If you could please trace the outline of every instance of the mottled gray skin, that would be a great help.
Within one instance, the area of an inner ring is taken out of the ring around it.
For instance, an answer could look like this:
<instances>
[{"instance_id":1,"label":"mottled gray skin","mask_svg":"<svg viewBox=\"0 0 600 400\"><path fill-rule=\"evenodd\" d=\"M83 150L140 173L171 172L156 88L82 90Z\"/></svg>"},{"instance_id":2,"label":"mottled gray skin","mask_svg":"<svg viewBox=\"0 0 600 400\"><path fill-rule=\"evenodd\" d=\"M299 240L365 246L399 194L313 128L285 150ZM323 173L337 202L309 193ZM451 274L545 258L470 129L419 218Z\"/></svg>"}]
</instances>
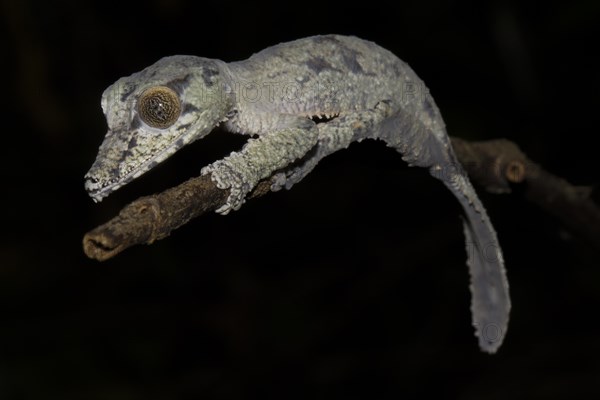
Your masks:
<instances>
[{"instance_id":1,"label":"mottled gray skin","mask_svg":"<svg viewBox=\"0 0 600 400\"><path fill-rule=\"evenodd\" d=\"M353 37L330 35L311 37L267 48L246 60L232 63L190 56L177 56L165 58L140 72L119 80L104 92L101 103L110 127L95 162L86 176L86 190L97 201L149 170L187 144L204 136L221 123L234 132L253 135L243 149L202 169L202 174L209 174L219 188L230 189L229 200L217 211L223 214L239 208L247 195L259 181L272 176L276 177L272 190L290 187L304 178L322 158L357 141L370 138L383 140L402 154L402 158L411 165L426 167L452 191L466 212L465 231L471 280L473 322L482 350L494 353L501 344L507 329L510 301L502 254L496 235L485 210L453 152L439 111L423 83L406 63L376 44ZM151 128L140 119L136 109L136 100L145 89L158 85L171 87L180 97L182 113L174 125L165 129Z\"/></svg>"}]
</instances>

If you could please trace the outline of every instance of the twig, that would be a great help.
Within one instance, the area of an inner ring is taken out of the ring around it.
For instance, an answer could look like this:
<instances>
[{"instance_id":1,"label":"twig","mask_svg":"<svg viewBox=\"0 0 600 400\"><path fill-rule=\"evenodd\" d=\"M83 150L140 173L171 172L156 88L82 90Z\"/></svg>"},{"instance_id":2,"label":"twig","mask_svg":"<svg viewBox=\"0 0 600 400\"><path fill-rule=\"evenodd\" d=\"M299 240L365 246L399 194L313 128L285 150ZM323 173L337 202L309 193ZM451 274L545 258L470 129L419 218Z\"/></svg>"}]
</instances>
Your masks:
<instances>
[{"instance_id":1,"label":"twig","mask_svg":"<svg viewBox=\"0 0 600 400\"><path fill-rule=\"evenodd\" d=\"M496 140L480 142L469 142L452 137L452 143L458 158L473 181L492 193L503 193L510 192L510 184L526 184L526 198L561 220L568 228L600 248L600 210L590 197L591 188L571 186L568 182L549 173L529 160L514 143L506 140ZM113 257L127 248L137 244L150 244L169 235L174 230L196 217L220 207L227 199L229 191L217 188L208 176L201 176L189 180L180 185L155 195L142 197L124 207L116 217L87 233L83 239L83 248L86 255L91 258L103 261ZM256 187L250 197L258 197L270 192L270 180L265 180Z\"/></svg>"},{"instance_id":2,"label":"twig","mask_svg":"<svg viewBox=\"0 0 600 400\"><path fill-rule=\"evenodd\" d=\"M472 180L476 182L490 192L495 193L510 192L510 184L521 184L524 188L524 194L527 199L558 219L561 223L575 234L587 241L597 249L600 249L600 208L591 197L592 188L585 186L574 186L565 180L546 171L539 165L528 159L524 153L512 142L503 139L480 142L469 142L456 138L452 138L452 143L459 159Z\"/></svg>"}]
</instances>

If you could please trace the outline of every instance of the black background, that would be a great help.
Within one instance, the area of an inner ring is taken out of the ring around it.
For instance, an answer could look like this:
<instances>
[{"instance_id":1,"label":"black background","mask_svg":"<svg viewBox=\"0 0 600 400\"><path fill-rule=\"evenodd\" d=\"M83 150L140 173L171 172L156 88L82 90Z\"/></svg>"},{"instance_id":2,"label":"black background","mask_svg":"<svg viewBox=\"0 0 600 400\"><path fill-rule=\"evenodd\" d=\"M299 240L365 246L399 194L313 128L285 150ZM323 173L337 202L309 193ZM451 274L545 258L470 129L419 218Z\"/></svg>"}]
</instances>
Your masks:
<instances>
[{"instance_id":1,"label":"black background","mask_svg":"<svg viewBox=\"0 0 600 400\"><path fill-rule=\"evenodd\" d=\"M80 247L83 233L115 215L120 208L137 197L163 190L198 174L201 167L241 146L243 138L219 131L181 151L170 160L97 205L83 191L83 176L93 161L106 127L100 107L101 92L118 78L133 73L170 54L191 54L233 62L278 42L324 33L351 34L377 42L408 62L428 85L445 118L450 134L475 141L503 137L515 141L535 161L574 184L589 185L598 182L597 149L590 143L598 133L598 30L599 1L502 2L421 1L359 4L300 1L266 4L221 2L151 1L134 5L123 2L34 2L1 2L2 73L0 296L0 399L392 399L440 395L460 399L563 398L599 395L600 353L598 318L600 299L599 251L563 228L559 222L525 200L519 187L510 195L481 194L503 246L513 297L512 321L504 345L496 356L480 353L470 325L468 281L459 206L442 185L420 170L408 168L396 154L381 143L363 142L327 158L307 179L290 191L270 194L225 217L207 214L151 246L138 246L103 264L86 259Z\"/></svg>"}]
</instances>

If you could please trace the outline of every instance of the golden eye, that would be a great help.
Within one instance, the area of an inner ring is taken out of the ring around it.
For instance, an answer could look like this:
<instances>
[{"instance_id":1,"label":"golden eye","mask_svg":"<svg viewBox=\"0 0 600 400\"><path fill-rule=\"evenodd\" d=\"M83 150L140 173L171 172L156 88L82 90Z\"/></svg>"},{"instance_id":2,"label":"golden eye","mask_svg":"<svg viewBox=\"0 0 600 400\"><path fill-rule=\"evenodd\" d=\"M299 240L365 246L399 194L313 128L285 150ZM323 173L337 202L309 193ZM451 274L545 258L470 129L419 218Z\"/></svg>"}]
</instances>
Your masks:
<instances>
[{"instance_id":1,"label":"golden eye","mask_svg":"<svg viewBox=\"0 0 600 400\"><path fill-rule=\"evenodd\" d=\"M140 96L137 102L137 110L142 120L151 127L163 129L172 126L177 120L181 111L181 104L178 95L171 89L165 86L156 86L145 90Z\"/></svg>"}]
</instances>

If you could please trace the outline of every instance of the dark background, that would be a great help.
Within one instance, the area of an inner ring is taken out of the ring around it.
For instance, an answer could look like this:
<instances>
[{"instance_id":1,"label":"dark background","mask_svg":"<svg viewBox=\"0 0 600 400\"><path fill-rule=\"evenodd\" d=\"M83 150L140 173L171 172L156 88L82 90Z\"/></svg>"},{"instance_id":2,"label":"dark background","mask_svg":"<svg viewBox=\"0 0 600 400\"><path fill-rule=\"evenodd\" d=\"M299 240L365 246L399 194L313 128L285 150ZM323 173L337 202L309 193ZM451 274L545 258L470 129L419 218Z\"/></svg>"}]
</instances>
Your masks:
<instances>
[{"instance_id":1,"label":"dark background","mask_svg":"<svg viewBox=\"0 0 600 400\"><path fill-rule=\"evenodd\" d=\"M566 398L599 395L600 354L598 314L600 303L599 251L562 227L561 223L525 200L518 186L512 195L481 194L503 246L513 297L513 313L506 341L496 356L480 353L470 325L468 281L459 206L442 184L420 170L408 168L395 153L380 143L364 142L325 160L307 179L290 191L270 194L225 217L207 214L151 246L138 246L103 264L86 259L81 248L82 234L115 215L120 208L138 196L158 192L199 174L201 167L241 146L243 138L219 131L181 151L170 160L97 205L83 191L83 176L92 163L106 128L100 105L102 91L120 77L133 73L170 54L192 54L229 61L241 59L272 44L320 33L352 34L379 43L409 63L426 82L444 115L451 135L473 140L503 137L515 141L534 161L575 184L592 185L598 182L597 149L589 143L598 133L598 30L599 1L504 2L400 1L391 6L376 2L330 4L322 2L236 3L228 2L150 1L133 6L124 2L34 2L0 2L3 80L0 173L1 188L0 271L0 400L16 399L392 399L440 395L459 399Z\"/></svg>"}]
</instances>

